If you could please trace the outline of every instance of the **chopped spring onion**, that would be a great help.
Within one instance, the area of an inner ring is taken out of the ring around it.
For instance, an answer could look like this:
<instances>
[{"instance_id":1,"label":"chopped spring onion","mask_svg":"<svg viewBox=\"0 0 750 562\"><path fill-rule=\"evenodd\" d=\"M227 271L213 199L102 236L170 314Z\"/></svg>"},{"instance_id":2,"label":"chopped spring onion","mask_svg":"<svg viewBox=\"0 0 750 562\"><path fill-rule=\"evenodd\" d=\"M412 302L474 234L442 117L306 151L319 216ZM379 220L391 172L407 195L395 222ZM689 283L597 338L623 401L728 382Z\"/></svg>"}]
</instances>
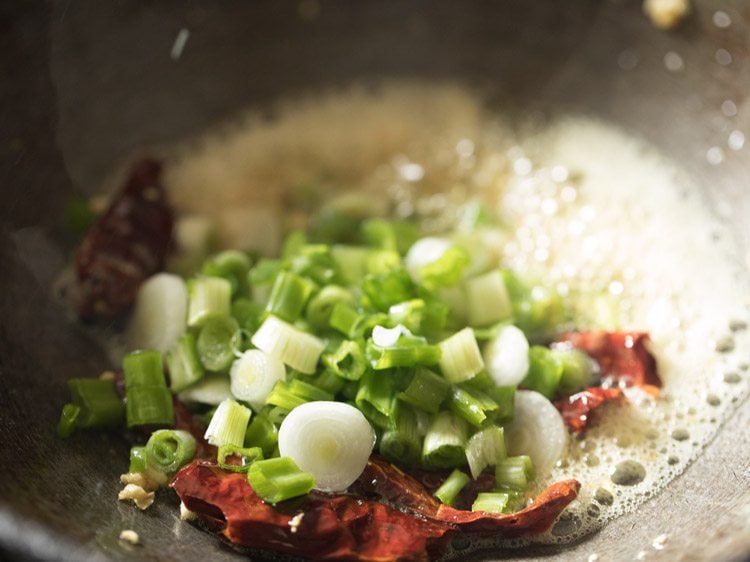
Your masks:
<instances>
[{"instance_id":1,"label":"chopped spring onion","mask_svg":"<svg viewBox=\"0 0 750 562\"><path fill-rule=\"evenodd\" d=\"M245 330L251 333L255 332L261 323L265 313L264 306L255 302L247 298L242 297L234 299L231 305L231 315L236 319L239 324L241 329Z\"/></svg>"},{"instance_id":2,"label":"chopped spring onion","mask_svg":"<svg viewBox=\"0 0 750 562\"><path fill-rule=\"evenodd\" d=\"M251 290L251 300L257 304L264 306L268 301L273 284L276 277L284 267L282 260L267 259L260 259L248 274L248 280Z\"/></svg>"},{"instance_id":3,"label":"chopped spring onion","mask_svg":"<svg viewBox=\"0 0 750 562\"><path fill-rule=\"evenodd\" d=\"M293 379L289 384L289 389L293 394L302 398L306 401L327 400L333 400L333 395L329 392L312 384L299 379Z\"/></svg>"},{"instance_id":4,"label":"chopped spring onion","mask_svg":"<svg viewBox=\"0 0 750 562\"><path fill-rule=\"evenodd\" d=\"M421 228L415 222L404 220L391 220L380 218L372 218L363 222L362 227L363 238L372 246L397 252L402 255L406 253L411 246L418 240L421 233Z\"/></svg>"},{"instance_id":5,"label":"chopped spring onion","mask_svg":"<svg viewBox=\"0 0 750 562\"><path fill-rule=\"evenodd\" d=\"M58 436L62 438L66 438L70 436L75 429L77 420L82 408L74 403L66 403L63 407L56 431Z\"/></svg>"},{"instance_id":6,"label":"chopped spring onion","mask_svg":"<svg viewBox=\"0 0 750 562\"><path fill-rule=\"evenodd\" d=\"M273 316L269 316L263 323L251 339L252 343L259 349L277 358L294 369L306 374L314 373L319 358L325 347L325 343L317 337L305 332L286 322Z\"/></svg>"},{"instance_id":7,"label":"chopped spring onion","mask_svg":"<svg viewBox=\"0 0 750 562\"><path fill-rule=\"evenodd\" d=\"M172 425L174 421L174 413L171 393L167 388L163 370L161 353L154 350L144 350L127 354L123 360L123 368L125 377L126 399L126 412L127 424L129 428L147 425Z\"/></svg>"},{"instance_id":8,"label":"chopped spring onion","mask_svg":"<svg viewBox=\"0 0 750 562\"><path fill-rule=\"evenodd\" d=\"M526 455L519 455L521 456L508 457L497 463L495 470L496 484L498 487L521 491L525 490L534 477L534 468L533 463L530 457Z\"/></svg>"},{"instance_id":9,"label":"chopped spring onion","mask_svg":"<svg viewBox=\"0 0 750 562\"><path fill-rule=\"evenodd\" d=\"M112 380L76 378L68 380L68 386L73 404L81 409L75 416L72 409L68 408L67 419L74 422L75 427L88 428L116 428L122 424L124 412L124 405L115 392L114 384ZM67 420L64 425L68 425Z\"/></svg>"},{"instance_id":10,"label":"chopped spring onion","mask_svg":"<svg viewBox=\"0 0 750 562\"><path fill-rule=\"evenodd\" d=\"M502 273L504 281L512 302L514 322L527 336L531 342L542 341L549 337L564 321L566 316L566 310L562 298L558 292L543 286L534 284L521 279L510 270L503 270Z\"/></svg>"},{"instance_id":11,"label":"chopped spring onion","mask_svg":"<svg viewBox=\"0 0 750 562\"><path fill-rule=\"evenodd\" d=\"M509 319L512 315L512 304L501 273L498 269L493 270L468 280L465 285L469 324L476 327L485 326Z\"/></svg>"},{"instance_id":12,"label":"chopped spring onion","mask_svg":"<svg viewBox=\"0 0 750 562\"><path fill-rule=\"evenodd\" d=\"M293 322L298 319L314 288L314 284L306 279L294 273L287 271L283 271L278 274L272 287L268 301L265 308L266 312L274 315L288 322Z\"/></svg>"},{"instance_id":13,"label":"chopped spring onion","mask_svg":"<svg viewBox=\"0 0 750 562\"><path fill-rule=\"evenodd\" d=\"M433 237L426 237L418 240L410 247L404 259L405 266L412 278L418 281L421 280L420 272L427 266L441 259L449 249L453 247L453 242L445 238Z\"/></svg>"},{"instance_id":14,"label":"chopped spring onion","mask_svg":"<svg viewBox=\"0 0 750 562\"><path fill-rule=\"evenodd\" d=\"M190 386L204 377L205 371L200 359L197 348L196 339L192 333L186 333L179 339L177 343L166 355L166 363L170 381L170 387L173 392L179 392Z\"/></svg>"},{"instance_id":15,"label":"chopped spring onion","mask_svg":"<svg viewBox=\"0 0 750 562\"><path fill-rule=\"evenodd\" d=\"M405 269L396 268L377 274L370 274L365 277L362 283L362 289L364 294L375 309L385 312L387 312L392 305L415 298L416 287Z\"/></svg>"},{"instance_id":16,"label":"chopped spring onion","mask_svg":"<svg viewBox=\"0 0 750 562\"><path fill-rule=\"evenodd\" d=\"M226 375L220 374L208 374L202 379L190 387L180 392L178 396L180 400L184 402L205 404L214 406L218 406L222 401L233 397L230 387L230 380Z\"/></svg>"},{"instance_id":17,"label":"chopped spring onion","mask_svg":"<svg viewBox=\"0 0 750 562\"><path fill-rule=\"evenodd\" d=\"M265 412L262 412L253 417L245 433L244 444L245 447L260 447L264 456L268 457L272 456L277 447L278 439L278 430L276 426Z\"/></svg>"},{"instance_id":18,"label":"chopped spring onion","mask_svg":"<svg viewBox=\"0 0 750 562\"><path fill-rule=\"evenodd\" d=\"M487 390L488 394L497 405L497 409L492 412L492 419L497 423L503 424L512 421L514 414L514 406L516 386L504 386L502 387L494 387Z\"/></svg>"},{"instance_id":19,"label":"chopped spring onion","mask_svg":"<svg viewBox=\"0 0 750 562\"><path fill-rule=\"evenodd\" d=\"M354 307L355 299L351 292L342 287L334 285L329 285L321 289L317 294L312 297L307 305L306 312L306 319L315 329L322 330L328 329L332 312L335 306L339 303L344 303Z\"/></svg>"},{"instance_id":20,"label":"chopped spring onion","mask_svg":"<svg viewBox=\"0 0 750 562\"><path fill-rule=\"evenodd\" d=\"M559 390L565 395L571 395L587 387L592 385L596 376L596 364L589 356L579 350L573 348L553 347L550 352L560 365L562 369L559 385Z\"/></svg>"},{"instance_id":21,"label":"chopped spring onion","mask_svg":"<svg viewBox=\"0 0 750 562\"><path fill-rule=\"evenodd\" d=\"M145 281L139 289L128 325L126 337L128 349L153 349L165 352L174 346L181 335L185 332L188 302L188 292L186 283L180 276L166 273L158 273Z\"/></svg>"},{"instance_id":22,"label":"chopped spring onion","mask_svg":"<svg viewBox=\"0 0 750 562\"><path fill-rule=\"evenodd\" d=\"M330 247L324 244L306 244L300 246L291 258L291 271L309 279L322 286L339 282L341 277L338 264L334 259L330 251Z\"/></svg>"},{"instance_id":23,"label":"chopped spring onion","mask_svg":"<svg viewBox=\"0 0 750 562\"><path fill-rule=\"evenodd\" d=\"M153 432L146 445L144 453L146 468L151 470L169 475L174 473L180 468L192 460L196 451L196 440L189 432L182 430L171 430L166 429Z\"/></svg>"},{"instance_id":24,"label":"chopped spring onion","mask_svg":"<svg viewBox=\"0 0 750 562\"><path fill-rule=\"evenodd\" d=\"M396 400L394 407L394 411L391 416L394 423L392 427L383 432L379 441L379 451L383 457L395 463L408 466L415 466L419 463L422 446L422 441L419 431L418 415L410 405Z\"/></svg>"},{"instance_id":25,"label":"chopped spring onion","mask_svg":"<svg viewBox=\"0 0 750 562\"><path fill-rule=\"evenodd\" d=\"M495 466L506 457L506 451L503 427L491 426L477 432L469 438L466 447L466 455L472 478L477 479L484 469L489 466Z\"/></svg>"},{"instance_id":26,"label":"chopped spring onion","mask_svg":"<svg viewBox=\"0 0 750 562\"><path fill-rule=\"evenodd\" d=\"M562 375L563 367L551 350L542 346L535 345L530 348L528 356L529 358L529 369L526 376L522 382L523 387L540 393L550 400L555 397Z\"/></svg>"},{"instance_id":27,"label":"chopped spring onion","mask_svg":"<svg viewBox=\"0 0 750 562\"><path fill-rule=\"evenodd\" d=\"M311 383L320 388L334 395L335 395L343 391L347 384L356 384L356 381L350 381L337 374L329 368L316 376L311 378ZM345 359L344 362L342 374L347 371L352 367L353 363L349 363L348 359ZM325 364L326 357L324 354L323 359Z\"/></svg>"},{"instance_id":28,"label":"chopped spring onion","mask_svg":"<svg viewBox=\"0 0 750 562\"><path fill-rule=\"evenodd\" d=\"M367 272L367 262L372 251L367 248L357 246L338 244L334 244L331 249L332 255L335 261L339 264L344 282L348 285L354 285L359 284L364 276Z\"/></svg>"},{"instance_id":29,"label":"chopped spring onion","mask_svg":"<svg viewBox=\"0 0 750 562\"><path fill-rule=\"evenodd\" d=\"M463 329L444 340L439 345L441 355L439 363L443 374L450 383L458 383L472 378L484 368L484 363L473 330L467 327Z\"/></svg>"},{"instance_id":30,"label":"chopped spring onion","mask_svg":"<svg viewBox=\"0 0 750 562\"><path fill-rule=\"evenodd\" d=\"M235 319L228 315L215 315L206 319L200 329L196 342L196 348L201 362L206 369L215 372L226 372L232 364L241 345L241 334L239 325Z\"/></svg>"},{"instance_id":31,"label":"chopped spring onion","mask_svg":"<svg viewBox=\"0 0 750 562\"><path fill-rule=\"evenodd\" d=\"M251 464L256 461L264 458L262 449L259 447L252 447L246 448L229 445L224 445L218 448L217 458L217 462L221 468L234 472L247 472ZM229 462L231 457L233 462Z\"/></svg>"},{"instance_id":32,"label":"chopped spring onion","mask_svg":"<svg viewBox=\"0 0 750 562\"><path fill-rule=\"evenodd\" d=\"M248 481L253 489L260 498L274 505L287 499L304 495L310 492L315 485L315 479L313 475L307 472L303 472L290 457L283 456L264 460L257 460L250 465L247 474Z\"/></svg>"},{"instance_id":33,"label":"chopped spring onion","mask_svg":"<svg viewBox=\"0 0 750 562\"><path fill-rule=\"evenodd\" d=\"M210 444L218 446L227 445L232 445L238 447L242 447L251 413L251 410L231 399L227 399L220 403L211 420L205 433L204 437Z\"/></svg>"},{"instance_id":34,"label":"chopped spring onion","mask_svg":"<svg viewBox=\"0 0 750 562\"><path fill-rule=\"evenodd\" d=\"M470 259L468 253L462 248L452 245L437 259L421 267L417 271L417 276L426 287L430 288L454 286L460 281L467 267L470 263Z\"/></svg>"},{"instance_id":35,"label":"chopped spring onion","mask_svg":"<svg viewBox=\"0 0 750 562\"><path fill-rule=\"evenodd\" d=\"M123 367L126 390L136 387L144 387L149 386L166 387L163 369L162 355L159 351L153 350L142 350L129 353L123 358Z\"/></svg>"},{"instance_id":36,"label":"chopped spring onion","mask_svg":"<svg viewBox=\"0 0 750 562\"><path fill-rule=\"evenodd\" d=\"M231 302L232 286L230 282L222 277L202 277L191 280L188 284L188 315L187 322L189 327L201 327L208 318L214 315L229 315L231 311Z\"/></svg>"},{"instance_id":37,"label":"chopped spring onion","mask_svg":"<svg viewBox=\"0 0 750 562\"><path fill-rule=\"evenodd\" d=\"M356 406L372 423L381 428L389 427L394 397L394 382L389 371L381 371L367 370L360 380L355 399Z\"/></svg>"},{"instance_id":38,"label":"chopped spring onion","mask_svg":"<svg viewBox=\"0 0 750 562\"><path fill-rule=\"evenodd\" d=\"M225 250L213 256L204 262L201 271L203 275L210 277L220 277L225 279L230 282L232 295L239 296L249 296L249 292L248 273L251 265L251 261L246 253L236 250Z\"/></svg>"},{"instance_id":39,"label":"chopped spring onion","mask_svg":"<svg viewBox=\"0 0 750 562\"><path fill-rule=\"evenodd\" d=\"M426 339L420 336L402 335L394 346L384 347L377 345L370 339L366 344L366 355L373 369L378 370L389 369L395 367L412 367L416 365L435 365L440 359L440 347L433 345L429 345Z\"/></svg>"},{"instance_id":40,"label":"chopped spring onion","mask_svg":"<svg viewBox=\"0 0 750 562\"><path fill-rule=\"evenodd\" d=\"M513 419L505 428L506 443L509 455L529 455L539 475L546 475L562 457L566 449L568 437L568 433L561 415L551 402L538 392L527 390L518 390L515 394L515 413Z\"/></svg>"},{"instance_id":41,"label":"chopped spring onion","mask_svg":"<svg viewBox=\"0 0 750 562\"><path fill-rule=\"evenodd\" d=\"M145 454L146 448L145 446L133 446L130 451L130 459L128 471L130 473L143 473L147 471Z\"/></svg>"},{"instance_id":42,"label":"chopped spring onion","mask_svg":"<svg viewBox=\"0 0 750 562\"><path fill-rule=\"evenodd\" d=\"M348 338L353 339L361 335L363 330L364 316L356 311L356 309L348 304L341 302L337 302L333 307L329 321L330 327L338 331Z\"/></svg>"},{"instance_id":43,"label":"chopped spring onion","mask_svg":"<svg viewBox=\"0 0 750 562\"><path fill-rule=\"evenodd\" d=\"M271 392L266 399L266 405L274 406L282 409L287 413L293 409L303 404L309 400L292 392L289 385L286 381L278 381L274 386Z\"/></svg>"},{"instance_id":44,"label":"chopped spring onion","mask_svg":"<svg viewBox=\"0 0 750 562\"><path fill-rule=\"evenodd\" d=\"M501 328L496 336L487 343L484 349L483 358L488 372L497 386L517 386L525 377L529 369L529 345L525 335L520 329L512 325L508 325Z\"/></svg>"},{"instance_id":45,"label":"chopped spring onion","mask_svg":"<svg viewBox=\"0 0 750 562\"><path fill-rule=\"evenodd\" d=\"M381 325L377 325L373 328L371 337L374 344L381 347L391 347L396 345L402 335L412 335L411 332L402 325L397 325L392 328L387 328Z\"/></svg>"},{"instance_id":46,"label":"chopped spring onion","mask_svg":"<svg viewBox=\"0 0 750 562\"><path fill-rule=\"evenodd\" d=\"M401 267L401 259L399 255L396 251L380 249L382 250L373 250L369 253L366 266L367 273L374 275L380 275Z\"/></svg>"},{"instance_id":47,"label":"chopped spring onion","mask_svg":"<svg viewBox=\"0 0 750 562\"><path fill-rule=\"evenodd\" d=\"M466 422L449 411L440 411L433 419L424 438L422 453L422 463L425 467L437 469L442 468L454 468L462 465L467 461L464 451L468 435L468 428Z\"/></svg>"},{"instance_id":48,"label":"chopped spring onion","mask_svg":"<svg viewBox=\"0 0 750 562\"><path fill-rule=\"evenodd\" d=\"M509 494L497 492L486 492L484 493L479 493L471 508L473 512L480 511L490 513L503 513L507 505L510 498Z\"/></svg>"},{"instance_id":49,"label":"chopped spring onion","mask_svg":"<svg viewBox=\"0 0 750 562\"><path fill-rule=\"evenodd\" d=\"M443 377L436 373L425 368L417 368L411 380L405 390L398 395L399 399L403 400L424 411L431 413L437 413L442 403L448 395L450 389L450 385Z\"/></svg>"},{"instance_id":50,"label":"chopped spring onion","mask_svg":"<svg viewBox=\"0 0 750 562\"><path fill-rule=\"evenodd\" d=\"M276 383L284 379L286 375L286 369L281 360L257 349L245 351L232 365L230 370L231 392L235 397L248 403L257 413L262 408Z\"/></svg>"},{"instance_id":51,"label":"chopped spring onion","mask_svg":"<svg viewBox=\"0 0 750 562\"><path fill-rule=\"evenodd\" d=\"M469 483L470 479L468 475L458 469L454 469L451 473L441 485L433 494L434 496L444 504L452 506L461 490Z\"/></svg>"},{"instance_id":52,"label":"chopped spring onion","mask_svg":"<svg viewBox=\"0 0 750 562\"><path fill-rule=\"evenodd\" d=\"M355 381L360 379L364 373L367 367L365 356L362 344L358 342L349 340L343 340L334 352L323 354L322 361L329 371L344 379Z\"/></svg>"},{"instance_id":53,"label":"chopped spring onion","mask_svg":"<svg viewBox=\"0 0 750 562\"><path fill-rule=\"evenodd\" d=\"M291 457L303 471L312 473L315 479L317 489L325 491L342 491L349 487L362 473L375 444L375 433L363 414L356 408L345 403L328 401L320 401L306 403L292 410L279 427L279 450L281 455Z\"/></svg>"},{"instance_id":54,"label":"chopped spring onion","mask_svg":"<svg viewBox=\"0 0 750 562\"><path fill-rule=\"evenodd\" d=\"M471 390L455 386L450 391L447 403L450 410L468 422L475 427L479 428L487 418L488 411L493 411L497 409L497 404L488 396L478 390L472 389Z\"/></svg>"},{"instance_id":55,"label":"chopped spring onion","mask_svg":"<svg viewBox=\"0 0 750 562\"><path fill-rule=\"evenodd\" d=\"M126 390L126 415L128 429L139 426L164 425L172 425L174 421L173 398L167 387L145 386L132 388Z\"/></svg>"}]
</instances>

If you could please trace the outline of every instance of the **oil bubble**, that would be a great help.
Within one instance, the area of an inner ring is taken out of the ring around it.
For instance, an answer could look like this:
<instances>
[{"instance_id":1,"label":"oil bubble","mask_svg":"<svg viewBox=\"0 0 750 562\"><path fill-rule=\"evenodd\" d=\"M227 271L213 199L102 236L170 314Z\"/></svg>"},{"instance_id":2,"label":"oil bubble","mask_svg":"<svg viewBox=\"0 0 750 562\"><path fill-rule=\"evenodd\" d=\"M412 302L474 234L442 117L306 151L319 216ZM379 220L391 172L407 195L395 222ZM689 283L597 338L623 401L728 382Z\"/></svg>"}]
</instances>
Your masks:
<instances>
[{"instance_id":1,"label":"oil bubble","mask_svg":"<svg viewBox=\"0 0 750 562\"><path fill-rule=\"evenodd\" d=\"M614 484L625 486L630 486L635 485L643 481L646 475L646 468L640 463L633 460L626 460L617 464L610 478Z\"/></svg>"}]
</instances>

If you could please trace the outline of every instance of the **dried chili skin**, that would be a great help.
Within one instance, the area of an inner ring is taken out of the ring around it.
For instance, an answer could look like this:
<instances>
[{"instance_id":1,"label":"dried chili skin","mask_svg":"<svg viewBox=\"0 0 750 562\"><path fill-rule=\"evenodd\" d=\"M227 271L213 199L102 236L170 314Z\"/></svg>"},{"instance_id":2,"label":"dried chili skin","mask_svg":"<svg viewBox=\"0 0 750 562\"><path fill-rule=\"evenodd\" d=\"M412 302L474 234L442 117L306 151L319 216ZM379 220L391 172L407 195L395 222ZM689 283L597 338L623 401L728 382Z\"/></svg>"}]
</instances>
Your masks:
<instances>
[{"instance_id":1,"label":"dried chili skin","mask_svg":"<svg viewBox=\"0 0 750 562\"><path fill-rule=\"evenodd\" d=\"M648 334L643 332L621 332L585 331L563 333L556 341L568 343L593 358L599 365L602 375L604 386L619 387L640 386L649 385L661 388L662 384L657 374L657 367L655 358L648 349L650 339Z\"/></svg>"},{"instance_id":2,"label":"dried chili skin","mask_svg":"<svg viewBox=\"0 0 750 562\"><path fill-rule=\"evenodd\" d=\"M75 254L76 291L77 311L80 318L90 320L115 318L127 310L133 303L140 285L146 278L163 269L170 245L174 220L161 180L161 162L147 157L133 166L123 187L114 198L106 211L97 220L87 234Z\"/></svg>"},{"instance_id":3,"label":"dried chili skin","mask_svg":"<svg viewBox=\"0 0 750 562\"><path fill-rule=\"evenodd\" d=\"M555 401L554 404L560 413L566 425L571 429L575 431L579 431L585 428L589 421L592 412L604 403L617 400L621 400L624 396L622 390L617 388L591 387L565 398Z\"/></svg>"},{"instance_id":4,"label":"dried chili skin","mask_svg":"<svg viewBox=\"0 0 750 562\"><path fill-rule=\"evenodd\" d=\"M568 427L576 431L583 430L591 418L591 413L606 402L622 400L624 396L621 388L634 386L638 386L653 394L657 393L662 384L658 376L656 360L648 349L649 337L647 333L639 332L617 332L589 331L564 333L557 341L566 343L584 352L596 361L602 375L602 386L590 387L570 396L559 399L554 403Z\"/></svg>"},{"instance_id":5,"label":"dried chili skin","mask_svg":"<svg viewBox=\"0 0 750 562\"><path fill-rule=\"evenodd\" d=\"M579 484L573 480L557 483L546 490L527 508L511 515L464 511L445 506L436 501L421 484L389 463L373 458L348 494L326 494L314 492L303 498L287 501L273 507L260 500L242 474L224 472L210 462L196 461L182 469L171 483L184 504L237 545L268 550L317 559L374 561L397 560L428 560L441 554L453 536L462 533L510 538L546 530L560 513L577 495Z\"/></svg>"}]
</instances>

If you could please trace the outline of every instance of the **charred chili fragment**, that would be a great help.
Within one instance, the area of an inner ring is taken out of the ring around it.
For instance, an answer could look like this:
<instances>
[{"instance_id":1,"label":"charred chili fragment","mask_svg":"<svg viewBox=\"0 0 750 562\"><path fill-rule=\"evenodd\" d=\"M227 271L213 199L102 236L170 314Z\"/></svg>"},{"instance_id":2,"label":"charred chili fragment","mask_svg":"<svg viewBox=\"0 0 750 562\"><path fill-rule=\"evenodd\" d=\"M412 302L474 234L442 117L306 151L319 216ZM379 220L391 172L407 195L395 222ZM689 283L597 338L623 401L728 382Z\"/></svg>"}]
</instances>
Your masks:
<instances>
[{"instance_id":1,"label":"charred chili fragment","mask_svg":"<svg viewBox=\"0 0 750 562\"><path fill-rule=\"evenodd\" d=\"M106 211L96 221L83 240L74 257L76 280L77 312L80 318L90 320L115 318L127 310L133 303L141 283L149 276L163 269L170 246L174 219L161 180L162 164L157 160L146 158L134 165L124 186L114 198Z\"/></svg>"}]
</instances>

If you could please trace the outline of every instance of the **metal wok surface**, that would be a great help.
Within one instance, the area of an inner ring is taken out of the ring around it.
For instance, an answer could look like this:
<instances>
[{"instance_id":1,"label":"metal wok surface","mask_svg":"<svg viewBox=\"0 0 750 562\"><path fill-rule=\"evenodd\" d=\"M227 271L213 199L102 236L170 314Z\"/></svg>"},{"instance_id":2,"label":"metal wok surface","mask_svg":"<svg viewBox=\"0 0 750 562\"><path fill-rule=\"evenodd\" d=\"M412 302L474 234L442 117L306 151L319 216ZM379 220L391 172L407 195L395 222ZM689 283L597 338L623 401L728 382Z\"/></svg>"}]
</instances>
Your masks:
<instances>
[{"instance_id":1,"label":"metal wok surface","mask_svg":"<svg viewBox=\"0 0 750 562\"><path fill-rule=\"evenodd\" d=\"M750 264L750 148L732 151L725 144L730 130L750 132L750 6L745 0L697 1L692 16L677 30L666 33L651 26L635 0L460 2L230 2L124 1L0 2L0 402L0 558L54 560L246 560L213 536L179 520L175 498L166 493L144 514L115 500L122 463L130 446L119 436L81 434L63 443L55 437L54 426L67 394L65 381L72 376L91 376L109 365L86 331L70 323L52 295L51 287L72 247L60 226L62 209L71 191L94 194L112 167L143 146L168 143L199 132L250 105L263 106L277 97L360 80L393 77L461 81L512 100L519 111L573 110L600 117L642 136L682 166L706 191L709 200L733 228L746 254L737 257ZM750 403L745 400L698 461L654 499L580 543L565 547L488 553L489 559L524 558L585 560L595 552L601 560L632 560L644 551L648 560L725 560L750 558ZM141 535L143 546L128 549L117 540L123 528L133 528ZM180 58L170 56L177 33L184 28L191 33ZM677 53L685 65L672 73L664 67L667 53ZM709 148L720 147L725 157L718 165L707 162ZM721 9L732 20L728 27L717 26L713 17ZM653 549L652 540L661 533L670 536L663 550Z\"/></svg>"}]
</instances>

